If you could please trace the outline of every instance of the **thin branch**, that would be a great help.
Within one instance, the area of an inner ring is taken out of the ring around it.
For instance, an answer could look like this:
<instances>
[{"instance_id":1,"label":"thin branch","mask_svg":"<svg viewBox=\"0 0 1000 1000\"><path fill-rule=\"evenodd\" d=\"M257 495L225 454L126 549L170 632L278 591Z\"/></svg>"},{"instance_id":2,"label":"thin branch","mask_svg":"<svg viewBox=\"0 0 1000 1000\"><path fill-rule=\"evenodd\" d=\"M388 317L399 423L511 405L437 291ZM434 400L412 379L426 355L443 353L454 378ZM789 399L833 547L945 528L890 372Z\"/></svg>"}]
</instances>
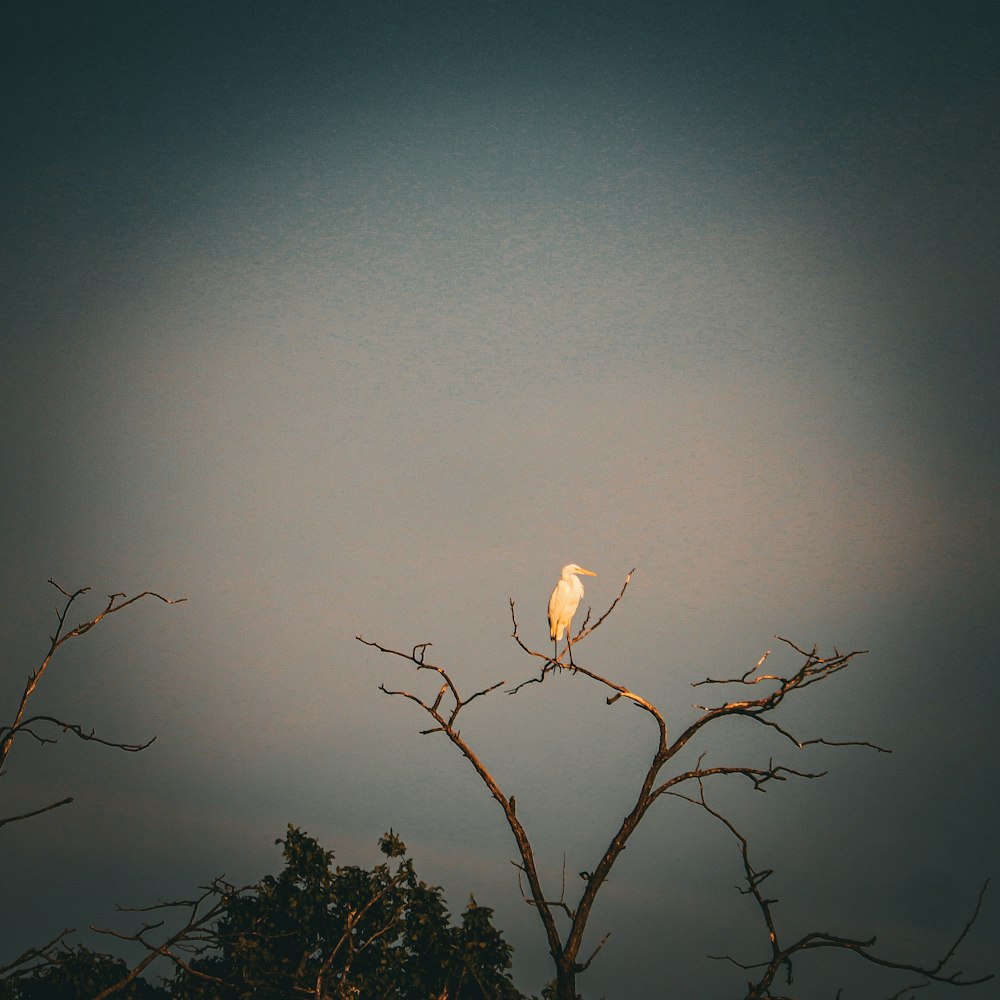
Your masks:
<instances>
[{"instance_id":1,"label":"thin branch","mask_svg":"<svg viewBox=\"0 0 1000 1000\"><path fill-rule=\"evenodd\" d=\"M881 753L891 754L893 750L868 741L838 741L828 740L824 738L815 738L806 740L799 741L799 747L802 748L812 745L822 745L834 747L846 747L850 746L859 747L865 747Z\"/></svg>"},{"instance_id":2,"label":"thin branch","mask_svg":"<svg viewBox=\"0 0 1000 1000\"><path fill-rule=\"evenodd\" d=\"M980 911L988 880L981 889L972 915L944 956L931 967L885 959L870 950L876 942L875 936L864 940L835 935L822 931L808 932L786 948L781 946L771 907L777 900L766 897L759 888L774 871L770 869L756 871L750 859L748 841L730 820L707 804L703 782L699 781L699 797L695 799L674 791L667 793L699 806L725 826L739 843L747 888L739 891L753 896L766 926L771 949L770 961L744 964L729 956L709 956L729 961L745 970L764 969L764 973L757 983L750 983L746 1000L768 997L774 1000L769 987L782 967L791 968L792 957L798 953L821 948L839 948L852 952L868 962L886 968L918 974L927 980L957 986L977 985L995 978L993 974L965 979L961 971L946 974L943 970L971 929Z\"/></svg>"},{"instance_id":3,"label":"thin branch","mask_svg":"<svg viewBox=\"0 0 1000 1000\"><path fill-rule=\"evenodd\" d=\"M536 900L525 895L519 876L519 886L522 896L529 905L553 907L564 912L571 921L575 920L576 912L565 902L566 888L566 858L564 852L561 873L561 892L558 900ZM511 862L520 872L526 871L521 865Z\"/></svg>"},{"instance_id":4,"label":"thin branch","mask_svg":"<svg viewBox=\"0 0 1000 1000\"><path fill-rule=\"evenodd\" d=\"M550 655L533 650L524 643L520 637L515 611L515 603L513 599L509 599L513 629L512 636L523 651L534 657L542 659L545 664L542 668L541 676L521 683L509 693L513 693L528 683L543 681L548 669L562 667L561 662L553 659Z\"/></svg>"},{"instance_id":5,"label":"thin branch","mask_svg":"<svg viewBox=\"0 0 1000 1000\"><path fill-rule=\"evenodd\" d=\"M953 957L958 947L967 936L978 918L986 891L991 879L986 879L979 893L971 916L946 952L933 966L924 967L909 963L904 963L887 960L861 949L853 949L866 960L883 967L916 973L934 982L939 982L957 986L977 985L995 979L995 974L990 974L974 979L962 979L963 972L959 971L946 975L942 972Z\"/></svg>"},{"instance_id":6,"label":"thin branch","mask_svg":"<svg viewBox=\"0 0 1000 1000\"><path fill-rule=\"evenodd\" d=\"M775 689L754 699L727 702L713 707L696 705L704 713L682 733L669 748L668 756L672 757L701 729L719 717L742 716L774 730L800 749L814 743L825 743L832 746L863 746L881 752L889 752L884 748L865 741L846 741L836 742L818 739L804 741L797 738L781 725L766 716L780 706L786 696L794 691L824 680L850 665L857 656L863 655L864 651L854 651L828 658L819 657L814 649L807 652L787 640L780 640L807 658L797 672L788 677L770 674L754 676L754 668L739 677L723 679L708 678L692 685L717 684L739 684L753 686L766 680L777 685ZM758 669L767 657L766 653L758 662Z\"/></svg>"},{"instance_id":7,"label":"thin branch","mask_svg":"<svg viewBox=\"0 0 1000 1000\"><path fill-rule=\"evenodd\" d=\"M611 931L607 931L590 956L584 961L579 964L579 971L586 971L590 966L594 959L604 946L610 937L611 935Z\"/></svg>"},{"instance_id":8,"label":"thin branch","mask_svg":"<svg viewBox=\"0 0 1000 1000\"><path fill-rule=\"evenodd\" d=\"M104 609L92 618L64 632L68 615L73 604L80 597L90 591L88 586L70 592L51 579L47 581L67 599L62 608L56 608L57 626L55 633L50 637L49 648L39 666L29 675L13 721L0 739L0 767L1 769L11 749L15 735L21 728L28 703L58 649L67 642L88 632L108 616L116 613L144 598L151 597L169 605L183 603L187 598L170 599L156 592L147 590L130 598L120 592L109 595Z\"/></svg>"},{"instance_id":9,"label":"thin branch","mask_svg":"<svg viewBox=\"0 0 1000 1000\"><path fill-rule=\"evenodd\" d=\"M46 722L60 729L65 733L71 733L86 742L94 742L109 747L128 752L139 752L149 747L156 740L155 736L140 744L131 744L122 742L106 740L96 735L96 731L92 729L87 733L79 724L68 723L55 717L44 715L36 715L24 720L10 731L13 735L21 731L43 744L59 742L54 738L41 736L30 728L36 722Z\"/></svg>"},{"instance_id":10,"label":"thin branch","mask_svg":"<svg viewBox=\"0 0 1000 1000\"><path fill-rule=\"evenodd\" d=\"M74 928L66 928L43 946L30 948L24 952L10 963L0 967L0 977L14 970L20 970L14 974L19 977L30 973L34 967L25 969L18 968L36 960L45 960L46 964L52 960L52 955L50 954L56 945L70 934L74 932Z\"/></svg>"},{"instance_id":11,"label":"thin branch","mask_svg":"<svg viewBox=\"0 0 1000 1000\"><path fill-rule=\"evenodd\" d=\"M626 576L619 593L608 608L597 620L593 625L588 628L587 625L590 615L590 608L576 637L572 640L574 645L598 628L610 615L624 596L635 570L634 566Z\"/></svg>"},{"instance_id":12,"label":"thin branch","mask_svg":"<svg viewBox=\"0 0 1000 1000\"><path fill-rule=\"evenodd\" d=\"M775 765L771 760L766 768L756 768L745 766L729 766L702 768L700 764L705 755L702 754L695 769L673 776L652 791L651 795L654 799L687 781L697 781L700 785L704 778L720 775L741 775L750 780L757 791L766 792L766 784L771 781L784 782L789 776L809 779L816 779L826 776L827 772L807 772L781 765Z\"/></svg>"},{"instance_id":13,"label":"thin branch","mask_svg":"<svg viewBox=\"0 0 1000 1000\"><path fill-rule=\"evenodd\" d=\"M197 899L177 902L165 902L146 907L131 908L119 907L122 911L142 912L187 907L190 912L186 923L160 945L146 939L146 935L151 931L162 927L164 922L144 923L137 932L128 934L111 929L92 926L90 930L126 941L137 943L147 950L148 954L140 961L117 983L96 994L93 1000L103 1000L124 988L133 981L158 957L165 957L180 967L204 979L217 983L221 980L195 971L172 949L182 946L191 938L228 909L233 899L246 891L250 887L235 888L219 877L214 880ZM215 896L216 900L205 912L200 912L202 905Z\"/></svg>"},{"instance_id":14,"label":"thin branch","mask_svg":"<svg viewBox=\"0 0 1000 1000\"><path fill-rule=\"evenodd\" d=\"M0 827L10 823L30 818L71 803L73 802L73 797L66 797L66 798L37 809L15 816L0 819Z\"/></svg>"}]
</instances>

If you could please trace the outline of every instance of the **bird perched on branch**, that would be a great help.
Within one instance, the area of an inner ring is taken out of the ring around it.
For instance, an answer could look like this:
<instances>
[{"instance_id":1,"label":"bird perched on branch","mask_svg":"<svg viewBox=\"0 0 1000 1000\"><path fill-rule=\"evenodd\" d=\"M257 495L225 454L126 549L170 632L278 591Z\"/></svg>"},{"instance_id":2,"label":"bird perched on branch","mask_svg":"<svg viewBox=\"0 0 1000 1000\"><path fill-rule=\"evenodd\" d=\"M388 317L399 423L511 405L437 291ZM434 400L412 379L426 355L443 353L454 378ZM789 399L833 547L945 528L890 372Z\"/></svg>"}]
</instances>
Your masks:
<instances>
[{"instance_id":1,"label":"bird perched on branch","mask_svg":"<svg viewBox=\"0 0 1000 1000\"><path fill-rule=\"evenodd\" d=\"M550 596L548 607L548 618L550 629L550 636L554 643L554 660L558 659L558 643L566 633L570 664L573 665L572 652L571 621L584 595L584 588L577 574L596 576L597 574L576 564L569 564L563 567L561 576Z\"/></svg>"}]
</instances>

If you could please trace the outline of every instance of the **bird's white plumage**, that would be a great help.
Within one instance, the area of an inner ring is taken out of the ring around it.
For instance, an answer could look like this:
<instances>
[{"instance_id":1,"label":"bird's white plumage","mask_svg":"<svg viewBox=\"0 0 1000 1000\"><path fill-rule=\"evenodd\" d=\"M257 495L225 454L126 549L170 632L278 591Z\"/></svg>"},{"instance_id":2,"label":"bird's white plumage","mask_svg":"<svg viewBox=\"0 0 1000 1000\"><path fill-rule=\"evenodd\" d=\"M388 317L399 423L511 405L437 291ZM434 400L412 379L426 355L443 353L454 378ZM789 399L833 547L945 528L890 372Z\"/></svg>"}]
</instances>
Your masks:
<instances>
[{"instance_id":1,"label":"bird's white plumage","mask_svg":"<svg viewBox=\"0 0 1000 1000\"><path fill-rule=\"evenodd\" d=\"M584 595L583 585L577 574L596 576L597 574L576 564L569 564L563 567L560 579L553 590L548 603L548 617L550 628L550 638L555 642L560 641L566 632L570 630L571 621Z\"/></svg>"}]
</instances>

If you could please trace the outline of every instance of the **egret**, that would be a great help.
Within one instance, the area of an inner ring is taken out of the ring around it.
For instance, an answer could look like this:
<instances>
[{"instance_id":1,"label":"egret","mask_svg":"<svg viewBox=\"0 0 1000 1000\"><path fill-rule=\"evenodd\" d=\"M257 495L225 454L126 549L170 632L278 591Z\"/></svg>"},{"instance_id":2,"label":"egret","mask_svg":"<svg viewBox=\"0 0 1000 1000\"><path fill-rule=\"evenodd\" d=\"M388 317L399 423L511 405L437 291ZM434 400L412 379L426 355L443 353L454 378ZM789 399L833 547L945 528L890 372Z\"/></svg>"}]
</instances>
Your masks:
<instances>
[{"instance_id":1,"label":"egret","mask_svg":"<svg viewBox=\"0 0 1000 1000\"><path fill-rule=\"evenodd\" d=\"M548 618L550 629L550 635L554 644L554 661L558 662L558 643L566 633L570 664L574 666L572 656L571 621L584 595L584 587L577 574L596 576L597 574L576 564L569 564L563 567L560 578L550 596L548 607Z\"/></svg>"}]
</instances>

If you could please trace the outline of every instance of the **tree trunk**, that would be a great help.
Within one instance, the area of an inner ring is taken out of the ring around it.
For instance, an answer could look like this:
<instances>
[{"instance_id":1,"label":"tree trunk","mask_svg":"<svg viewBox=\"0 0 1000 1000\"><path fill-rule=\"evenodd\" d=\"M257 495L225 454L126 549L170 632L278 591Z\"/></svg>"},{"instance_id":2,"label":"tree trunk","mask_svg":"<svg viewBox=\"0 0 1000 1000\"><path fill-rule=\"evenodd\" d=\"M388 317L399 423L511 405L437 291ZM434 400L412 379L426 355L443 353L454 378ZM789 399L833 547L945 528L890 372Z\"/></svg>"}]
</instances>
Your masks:
<instances>
[{"instance_id":1,"label":"tree trunk","mask_svg":"<svg viewBox=\"0 0 1000 1000\"><path fill-rule=\"evenodd\" d=\"M556 994L556 1000L577 1000L577 996L575 984L576 973L575 962L566 963L560 962L557 967Z\"/></svg>"}]
</instances>

